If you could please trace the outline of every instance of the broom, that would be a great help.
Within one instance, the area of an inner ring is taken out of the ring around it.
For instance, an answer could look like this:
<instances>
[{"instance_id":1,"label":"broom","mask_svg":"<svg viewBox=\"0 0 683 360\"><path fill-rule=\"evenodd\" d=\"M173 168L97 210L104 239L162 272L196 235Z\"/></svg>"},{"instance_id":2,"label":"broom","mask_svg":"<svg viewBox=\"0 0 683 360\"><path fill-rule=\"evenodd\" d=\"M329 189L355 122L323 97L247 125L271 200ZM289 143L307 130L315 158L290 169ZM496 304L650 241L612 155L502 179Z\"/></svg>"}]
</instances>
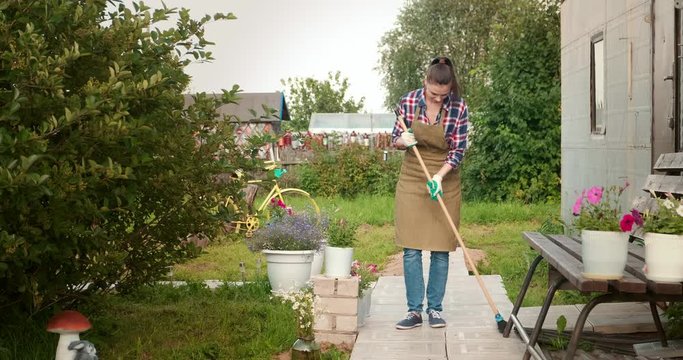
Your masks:
<instances>
[{"instance_id":1,"label":"broom","mask_svg":"<svg viewBox=\"0 0 683 360\"><path fill-rule=\"evenodd\" d=\"M498 331L502 334L507 325L507 322L503 318L495 304L480 275L466 248L462 239L447 209L441 196L437 193L437 199L442 210L447 219L449 224L455 235L460 247L462 248L465 259L472 269L475 275L475 277L491 309L495 315L495 320L497 324ZM431 179L430 175L426 167L416 146L413 146L412 148L428 181ZM404 131L408 131L408 130L403 118L397 110L395 110L396 115L400 124Z\"/></svg>"}]
</instances>

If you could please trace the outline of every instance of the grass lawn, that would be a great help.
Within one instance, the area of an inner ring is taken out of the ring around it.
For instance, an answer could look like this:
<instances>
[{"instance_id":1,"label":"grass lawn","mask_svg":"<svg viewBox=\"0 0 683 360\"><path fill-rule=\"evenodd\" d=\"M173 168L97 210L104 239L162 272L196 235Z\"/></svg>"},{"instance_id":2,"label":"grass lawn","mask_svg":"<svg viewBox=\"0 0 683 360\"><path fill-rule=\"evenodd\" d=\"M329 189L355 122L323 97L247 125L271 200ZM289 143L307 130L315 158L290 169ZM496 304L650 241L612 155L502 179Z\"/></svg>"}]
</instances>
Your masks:
<instances>
[{"instance_id":1,"label":"grass lawn","mask_svg":"<svg viewBox=\"0 0 683 360\"><path fill-rule=\"evenodd\" d=\"M266 277L265 262L256 254L251 253L241 241L223 241L210 246L197 258L174 268L174 280L190 280L190 286L179 288L160 286L141 289L132 294L102 297L77 309L89 317L95 328L81 336L95 343L102 359L271 359L275 355L288 349L295 340L295 320L291 309L277 300L270 299ZM461 233L468 247L484 250L487 260L479 265L481 274L501 274L509 296L513 301L534 255L521 237L521 232L543 228L555 231L547 220L559 214L559 205L485 204L463 204ZM391 256L401 250L394 245L393 197L377 197L365 196L352 201L343 199L316 199L322 209L334 218L342 217L364 224L359 228L354 258L384 267ZM58 336L43 331L48 316L25 319L9 319L0 326L0 359L44 359L53 357ZM540 305L547 288L542 276L538 276L526 296L525 306ZM230 286L211 291L196 283L206 278L233 281L247 280L256 282L242 287ZM555 299L556 304L583 302L584 298L568 292L560 292ZM348 354L334 349L324 354L324 359L348 359ZM246 272L243 279L239 269L239 262L245 262Z\"/></svg>"}]
</instances>

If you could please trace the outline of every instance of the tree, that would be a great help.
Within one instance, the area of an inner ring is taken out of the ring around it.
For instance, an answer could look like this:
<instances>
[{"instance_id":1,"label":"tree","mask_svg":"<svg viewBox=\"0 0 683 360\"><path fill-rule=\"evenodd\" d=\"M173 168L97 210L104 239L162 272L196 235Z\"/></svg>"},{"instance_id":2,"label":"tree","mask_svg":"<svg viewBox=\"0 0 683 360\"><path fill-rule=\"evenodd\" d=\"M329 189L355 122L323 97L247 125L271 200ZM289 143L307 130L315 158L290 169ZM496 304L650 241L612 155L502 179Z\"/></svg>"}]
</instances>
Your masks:
<instances>
[{"instance_id":1,"label":"tree","mask_svg":"<svg viewBox=\"0 0 683 360\"><path fill-rule=\"evenodd\" d=\"M466 197L493 200L519 199L526 202L551 200L559 197L560 177L560 34L559 0L507 0L493 28L488 47L488 56L479 69L487 80L477 92L480 96L477 109L470 112L473 131L470 137L471 145L464 163L463 188Z\"/></svg>"},{"instance_id":2,"label":"tree","mask_svg":"<svg viewBox=\"0 0 683 360\"><path fill-rule=\"evenodd\" d=\"M425 0L415 0L408 3L398 16L397 27L385 34L381 39L379 49L380 55L379 70L383 77L383 84L388 94L384 104L391 110L403 94L422 85L425 70L429 61L436 56L447 56L453 61L457 75L466 95L470 93L471 84L481 82L482 78L475 70L478 64L486 58L486 43L489 37L492 22L503 0L465 0L453 1Z\"/></svg>"},{"instance_id":3,"label":"tree","mask_svg":"<svg viewBox=\"0 0 683 360\"><path fill-rule=\"evenodd\" d=\"M240 182L219 183L216 175L240 168L250 169L252 149L244 152L236 148L229 123L217 118L216 108L224 102L236 102L239 88L235 86L218 99L200 94L193 105L185 109L183 93L190 81L183 69L192 62L212 59L206 47L212 44L204 38L204 25L211 21L235 18L232 14L218 14L194 20L186 9L150 9L136 2L131 10L118 0L49 0L45 1L5 1L0 4L0 102L0 283L0 304L18 304L29 312L114 286L120 291L155 280L166 273L168 266L189 257L193 251L183 240L189 233L215 233L222 209L219 205L226 197L239 195ZM177 16L177 26L160 31L154 24Z\"/></svg>"},{"instance_id":4,"label":"tree","mask_svg":"<svg viewBox=\"0 0 683 360\"><path fill-rule=\"evenodd\" d=\"M364 103L364 96L357 102L352 98L347 98L347 92L349 85L348 78L341 78L341 74L338 70L335 74L329 72L327 80L319 80L312 78L290 78L281 81L283 85L289 87L289 108L292 121L285 125L297 131L307 130L309 125L310 120L312 113L356 113L362 110Z\"/></svg>"}]
</instances>

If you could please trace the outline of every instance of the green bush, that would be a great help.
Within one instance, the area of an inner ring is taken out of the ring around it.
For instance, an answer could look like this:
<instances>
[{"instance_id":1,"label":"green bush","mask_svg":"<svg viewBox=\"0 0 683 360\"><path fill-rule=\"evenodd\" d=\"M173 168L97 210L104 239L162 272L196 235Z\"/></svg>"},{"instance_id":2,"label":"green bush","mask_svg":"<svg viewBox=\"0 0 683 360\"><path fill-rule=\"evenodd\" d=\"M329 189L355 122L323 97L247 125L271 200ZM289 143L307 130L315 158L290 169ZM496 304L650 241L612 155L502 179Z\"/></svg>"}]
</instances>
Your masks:
<instances>
[{"instance_id":1,"label":"green bush","mask_svg":"<svg viewBox=\"0 0 683 360\"><path fill-rule=\"evenodd\" d=\"M560 192L560 38L559 1L516 0L508 6L502 6L488 44L488 57L478 70L489 80L475 92L476 96L470 98L472 131L470 135L471 144L463 165L463 193L466 200L517 200L525 202L558 201Z\"/></svg>"},{"instance_id":2,"label":"green bush","mask_svg":"<svg viewBox=\"0 0 683 360\"><path fill-rule=\"evenodd\" d=\"M220 100L197 95L194 105L185 110L183 94L190 80L183 70L193 60L210 60L203 28L210 20L233 18L231 14L218 14L193 21L187 10L166 9L151 11L140 3L129 9L120 1L51 0L38 2L13 1L0 3L0 91L0 289L0 304L16 304L30 312L116 285L121 292L165 275L168 266L192 255L182 239L189 234L203 232L210 235L217 227L218 202L231 195L237 198L242 183L218 183L217 175L238 168L250 169L250 152L237 152L228 123L216 118L216 109L223 102L236 102L238 87L225 92ZM155 25L179 14L176 27L161 31Z\"/></svg>"},{"instance_id":3,"label":"green bush","mask_svg":"<svg viewBox=\"0 0 683 360\"><path fill-rule=\"evenodd\" d=\"M329 151L325 149L316 149L314 159L308 163L300 165L296 171L301 188L317 196L339 196L351 198L360 194L387 195L394 193L399 173L402 157L395 153L390 156L387 161L383 161L383 152L365 147L357 144L352 144L333 151Z\"/></svg>"}]
</instances>

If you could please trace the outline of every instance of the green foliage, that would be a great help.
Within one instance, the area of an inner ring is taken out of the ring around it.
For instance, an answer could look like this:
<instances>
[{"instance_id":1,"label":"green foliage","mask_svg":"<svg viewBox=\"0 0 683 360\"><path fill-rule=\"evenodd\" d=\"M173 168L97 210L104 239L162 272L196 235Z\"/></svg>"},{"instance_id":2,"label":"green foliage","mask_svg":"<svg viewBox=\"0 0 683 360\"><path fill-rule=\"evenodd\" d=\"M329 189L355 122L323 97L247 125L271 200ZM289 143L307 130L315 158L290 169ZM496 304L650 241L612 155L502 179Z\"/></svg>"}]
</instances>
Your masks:
<instances>
[{"instance_id":1,"label":"green foliage","mask_svg":"<svg viewBox=\"0 0 683 360\"><path fill-rule=\"evenodd\" d=\"M387 161L383 161L383 153L357 144L350 145L341 147L338 151L332 152L317 148L314 158L306 164L302 164L297 171L301 187L316 196L322 196L329 197L333 196L354 197L360 194L372 194L376 195L393 194L398 178L402 157L392 155Z\"/></svg>"},{"instance_id":2,"label":"green foliage","mask_svg":"<svg viewBox=\"0 0 683 360\"><path fill-rule=\"evenodd\" d=\"M396 22L396 27L384 35L380 42L379 49L380 55L379 70L383 77L383 84L388 93L384 104L389 108L393 108L400 97L409 91L422 86L425 70L430 60L437 56L448 56L454 63L456 74L467 95L472 85L484 81L480 73L474 71L479 63L486 59L486 44L495 15L504 1L500 0L461 0L457 1L415 0L408 3L401 11Z\"/></svg>"},{"instance_id":3,"label":"green foliage","mask_svg":"<svg viewBox=\"0 0 683 360\"><path fill-rule=\"evenodd\" d=\"M559 198L560 176L560 38L559 1L553 0L540 2L536 0L505 0L495 21L488 45L488 57L477 70L487 79L470 99L472 131L470 136L471 142L463 167L463 188L465 199L494 200L512 199L527 202L555 201Z\"/></svg>"},{"instance_id":4,"label":"green foliage","mask_svg":"<svg viewBox=\"0 0 683 360\"><path fill-rule=\"evenodd\" d=\"M336 73L329 72L327 80L319 80L312 78L288 78L286 81L281 79L281 83L289 88L289 108L292 120L284 124L289 129L297 131L304 131L308 129L311 116L314 113L356 113L363 109L364 96L357 102L352 98L347 98L347 94L349 83L347 78L342 78L341 74L338 70Z\"/></svg>"},{"instance_id":5,"label":"green foliage","mask_svg":"<svg viewBox=\"0 0 683 360\"><path fill-rule=\"evenodd\" d=\"M355 236L358 225L350 222L342 218L341 219L330 222L327 232L327 245L332 247L345 248L353 247L355 242Z\"/></svg>"},{"instance_id":6,"label":"green foliage","mask_svg":"<svg viewBox=\"0 0 683 360\"><path fill-rule=\"evenodd\" d=\"M556 330L557 332L556 336L550 339L550 344L551 348L557 350L561 350L566 349L569 342L567 338L564 335L564 331L566 327L567 323L566 316L562 315L557 318L556 322L557 328Z\"/></svg>"},{"instance_id":7,"label":"green foliage","mask_svg":"<svg viewBox=\"0 0 683 360\"><path fill-rule=\"evenodd\" d=\"M0 16L0 111L0 237L0 304L18 304L28 312L115 286L121 292L164 276L168 266L190 256L194 252L180 240L189 234L202 232L211 236L217 229L218 200L237 195L242 183L217 183L216 175L238 168L249 169L255 149L237 150L231 136L232 128L216 117L216 108L224 102L236 102L238 90L237 85L217 99L196 95L194 105L184 109L183 93L190 79L183 69L193 61L211 60L203 25L214 20L235 18L232 14L218 14L194 20L186 9L151 9L137 2L131 10L120 1L3 1ZM159 31L157 24L177 17L175 27Z\"/></svg>"},{"instance_id":8,"label":"green foliage","mask_svg":"<svg viewBox=\"0 0 683 360\"><path fill-rule=\"evenodd\" d=\"M677 302L672 304L666 309L664 314L667 320L666 325L667 335L671 338L680 339L678 338L683 338L683 303Z\"/></svg>"},{"instance_id":9,"label":"green foliage","mask_svg":"<svg viewBox=\"0 0 683 360\"><path fill-rule=\"evenodd\" d=\"M644 222L643 227L644 232L648 232L666 234L679 235L683 235L683 202L669 194L667 199L658 199L658 208L656 211L646 212L643 218Z\"/></svg>"}]
</instances>

